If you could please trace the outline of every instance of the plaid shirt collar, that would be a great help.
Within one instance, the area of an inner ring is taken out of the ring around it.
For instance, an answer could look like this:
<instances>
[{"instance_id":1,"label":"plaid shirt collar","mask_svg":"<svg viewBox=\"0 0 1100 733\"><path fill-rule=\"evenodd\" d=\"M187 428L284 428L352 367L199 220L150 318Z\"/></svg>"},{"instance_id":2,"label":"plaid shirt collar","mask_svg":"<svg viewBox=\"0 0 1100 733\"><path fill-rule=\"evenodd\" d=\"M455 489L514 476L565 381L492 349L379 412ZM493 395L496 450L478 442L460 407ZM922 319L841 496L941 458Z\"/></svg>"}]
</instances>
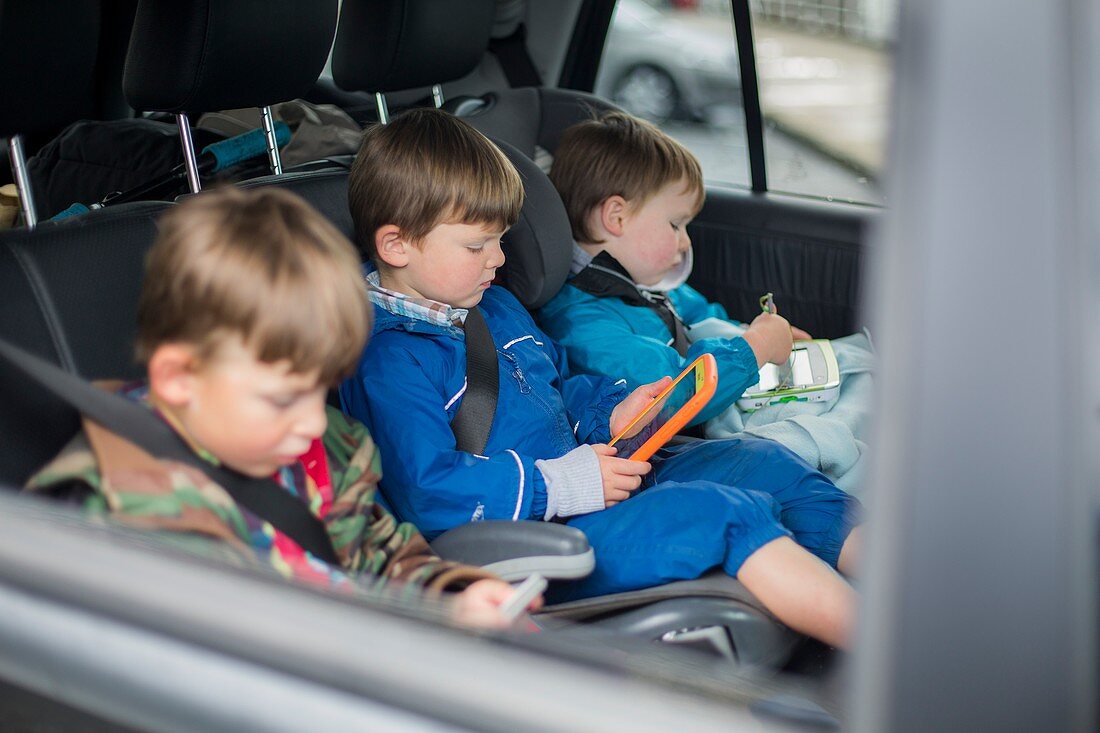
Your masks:
<instances>
[{"instance_id":1,"label":"plaid shirt collar","mask_svg":"<svg viewBox=\"0 0 1100 733\"><path fill-rule=\"evenodd\" d=\"M443 327L463 328L468 309L452 307L446 304L424 298L410 296L381 287L378 271L372 271L364 276L368 287L368 294L371 302L394 314L419 320Z\"/></svg>"}]
</instances>

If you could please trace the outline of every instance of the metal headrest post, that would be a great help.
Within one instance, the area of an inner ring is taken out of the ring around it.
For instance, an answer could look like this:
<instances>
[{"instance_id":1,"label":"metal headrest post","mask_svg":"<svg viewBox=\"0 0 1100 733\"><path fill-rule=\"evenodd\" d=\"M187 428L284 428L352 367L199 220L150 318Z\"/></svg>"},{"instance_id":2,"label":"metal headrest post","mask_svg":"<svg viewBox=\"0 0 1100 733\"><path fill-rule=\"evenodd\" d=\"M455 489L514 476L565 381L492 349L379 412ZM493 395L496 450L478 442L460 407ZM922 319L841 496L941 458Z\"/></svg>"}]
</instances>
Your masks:
<instances>
[{"instance_id":1,"label":"metal headrest post","mask_svg":"<svg viewBox=\"0 0 1100 733\"><path fill-rule=\"evenodd\" d=\"M271 172L275 175L282 175L283 172L280 155L274 129L274 123L270 105L261 108L261 121L267 146L267 153Z\"/></svg>"},{"instance_id":2,"label":"metal headrest post","mask_svg":"<svg viewBox=\"0 0 1100 733\"><path fill-rule=\"evenodd\" d=\"M176 113L176 118L181 144L188 183L191 193L199 193L201 189L201 183L198 170L198 166L188 117L186 113Z\"/></svg>"},{"instance_id":3,"label":"metal headrest post","mask_svg":"<svg viewBox=\"0 0 1100 733\"><path fill-rule=\"evenodd\" d=\"M441 84L435 84L432 88L432 94L434 105L436 109L442 108L445 100Z\"/></svg>"},{"instance_id":4,"label":"metal headrest post","mask_svg":"<svg viewBox=\"0 0 1100 733\"><path fill-rule=\"evenodd\" d=\"M26 168L26 161L22 135L13 135L9 140L9 157L12 171L18 191L25 225L29 229L34 229L37 223L37 215L33 199L33 194Z\"/></svg>"},{"instance_id":5,"label":"metal headrest post","mask_svg":"<svg viewBox=\"0 0 1100 733\"><path fill-rule=\"evenodd\" d=\"M388 124L389 120L389 115L387 102L384 94L380 92L376 92L375 95L376 105L380 123L384 124Z\"/></svg>"}]
</instances>

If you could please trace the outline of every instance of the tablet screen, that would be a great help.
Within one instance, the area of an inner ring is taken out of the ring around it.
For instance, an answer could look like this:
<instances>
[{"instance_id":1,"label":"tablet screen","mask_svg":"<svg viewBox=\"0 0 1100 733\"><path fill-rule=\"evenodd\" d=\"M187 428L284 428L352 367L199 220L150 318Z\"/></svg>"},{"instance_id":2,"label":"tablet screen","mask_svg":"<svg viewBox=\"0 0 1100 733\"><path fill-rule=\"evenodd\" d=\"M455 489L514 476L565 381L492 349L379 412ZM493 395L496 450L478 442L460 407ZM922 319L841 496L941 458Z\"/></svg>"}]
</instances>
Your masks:
<instances>
[{"instance_id":1,"label":"tablet screen","mask_svg":"<svg viewBox=\"0 0 1100 733\"><path fill-rule=\"evenodd\" d=\"M629 458L651 437L663 426L685 405L696 395L697 387L702 378L702 369L698 368L678 381L667 399L663 402L655 402L648 408L644 414L643 420L657 409L657 415L635 436L619 440L615 444L618 450L618 457Z\"/></svg>"},{"instance_id":2,"label":"tablet screen","mask_svg":"<svg viewBox=\"0 0 1100 733\"><path fill-rule=\"evenodd\" d=\"M806 387L815 385L808 352L805 348L794 350L788 362L792 367L791 376L787 383L787 387ZM749 392L762 392L774 390L778 385L779 367L773 364L766 364L760 370L760 380L757 386L750 388Z\"/></svg>"}]
</instances>

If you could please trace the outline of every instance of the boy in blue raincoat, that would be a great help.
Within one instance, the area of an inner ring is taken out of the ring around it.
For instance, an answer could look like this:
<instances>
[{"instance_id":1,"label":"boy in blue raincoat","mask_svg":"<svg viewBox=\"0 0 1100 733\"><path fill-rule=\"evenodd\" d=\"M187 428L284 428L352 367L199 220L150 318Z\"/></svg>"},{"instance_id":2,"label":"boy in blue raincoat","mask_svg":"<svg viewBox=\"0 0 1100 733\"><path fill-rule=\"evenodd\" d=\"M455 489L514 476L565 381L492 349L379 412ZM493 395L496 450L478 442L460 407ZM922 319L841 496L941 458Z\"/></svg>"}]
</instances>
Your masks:
<instances>
[{"instance_id":1,"label":"boy in blue raincoat","mask_svg":"<svg viewBox=\"0 0 1100 733\"><path fill-rule=\"evenodd\" d=\"M833 402L795 403L766 407L750 415L739 411L735 401L759 379L759 368L768 363L785 363L792 350L792 339L811 338L779 315L765 311L747 325L730 320L725 310L685 283L692 269L692 250L686 227L702 207L705 192L699 162L685 147L649 123L615 111L570 127L559 146L550 176L565 204L575 240L570 280L538 314L540 325L568 351L571 368L579 372L626 377L630 386L677 374L702 353L713 354L719 367L717 393L691 424L705 424L707 437L728 437L742 432L779 441L848 490L861 488L865 433L869 417L872 357L867 338L860 333L834 342L842 377L840 399Z\"/></svg>"},{"instance_id":2,"label":"boy in blue raincoat","mask_svg":"<svg viewBox=\"0 0 1100 733\"><path fill-rule=\"evenodd\" d=\"M787 625L835 645L847 645L854 617L854 591L834 569L852 573L858 557L857 502L777 443L751 439L700 442L661 451L649 464L620 458L605 443L669 383L665 378L628 392L619 379L570 375L563 350L541 331L516 298L491 282L505 258L499 238L519 216L524 191L518 173L499 149L466 123L439 110L415 110L367 131L349 179L349 200L359 248L375 262L365 275L375 312L374 333L355 374L339 388L344 409L368 424L383 455L382 491L400 518L416 522L429 538L460 524L483 519L558 520L584 531L596 553L596 569L590 577L570 585L563 596L575 598L629 590L696 577L718 566L737 578ZM495 344L499 375L498 401L484 454L458 451L451 423L467 389L465 327L469 320L483 319Z\"/></svg>"}]
</instances>

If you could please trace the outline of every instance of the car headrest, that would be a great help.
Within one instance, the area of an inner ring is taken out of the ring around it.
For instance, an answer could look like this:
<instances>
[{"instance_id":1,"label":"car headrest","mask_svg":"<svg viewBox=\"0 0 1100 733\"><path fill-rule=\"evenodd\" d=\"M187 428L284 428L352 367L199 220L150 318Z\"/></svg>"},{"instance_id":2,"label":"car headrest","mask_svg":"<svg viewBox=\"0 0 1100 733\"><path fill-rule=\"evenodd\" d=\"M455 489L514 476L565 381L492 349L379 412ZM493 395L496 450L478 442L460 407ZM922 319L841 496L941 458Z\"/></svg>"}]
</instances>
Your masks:
<instances>
[{"instance_id":1,"label":"car headrest","mask_svg":"<svg viewBox=\"0 0 1100 733\"><path fill-rule=\"evenodd\" d=\"M261 107L306 95L323 69L335 31L338 9L336 0L141 0L136 15L125 65L123 87L128 103L138 111L201 112L230 108Z\"/></svg>"},{"instance_id":2,"label":"car headrest","mask_svg":"<svg viewBox=\"0 0 1100 733\"><path fill-rule=\"evenodd\" d=\"M502 239L506 261L499 274L503 285L509 289L526 308L533 310L545 304L561 289L568 275L572 257L572 234L568 216L559 195L547 176L525 155L506 142L494 140L517 169L523 182L525 195L519 219Z\"/></svg>"},{"instance_id":3,"label":"car headrest","mask_svg":"<svg viewBox=\"0 0 1100 733\"><path fill-rule=\"evenodd\" d=\"M527 13L527 0L497 0L494 21L491 34L493 39L505 39L512 35L525 20Z\"/></svg>"},{"instance_id":4,"label":"car headrest","mask_svg":"<svg viewBox=\"0 0 1100 733\"><path fill-rule=\"evenodd\" d=\"M495 11L495 0L343 0L339 25L332 58L333 79L343 90L376 93L424 87L461 78L476 68L488 47Z\"/></svg>"},{"instance_id":5,"label":"car headrest","mask_svg":"<svg viewBox=\"0 0 1100 733\"><path fill-rule=\"evenodd\" d=\"M3 83L0 87L0 136L7 137L20 133L53 132L71 122L90 115L93 105L92 91L100 24L100 2L96 0L75 0L63 3L0 2L0 67L3 71Z\"/></svg>"}]
</instances>

